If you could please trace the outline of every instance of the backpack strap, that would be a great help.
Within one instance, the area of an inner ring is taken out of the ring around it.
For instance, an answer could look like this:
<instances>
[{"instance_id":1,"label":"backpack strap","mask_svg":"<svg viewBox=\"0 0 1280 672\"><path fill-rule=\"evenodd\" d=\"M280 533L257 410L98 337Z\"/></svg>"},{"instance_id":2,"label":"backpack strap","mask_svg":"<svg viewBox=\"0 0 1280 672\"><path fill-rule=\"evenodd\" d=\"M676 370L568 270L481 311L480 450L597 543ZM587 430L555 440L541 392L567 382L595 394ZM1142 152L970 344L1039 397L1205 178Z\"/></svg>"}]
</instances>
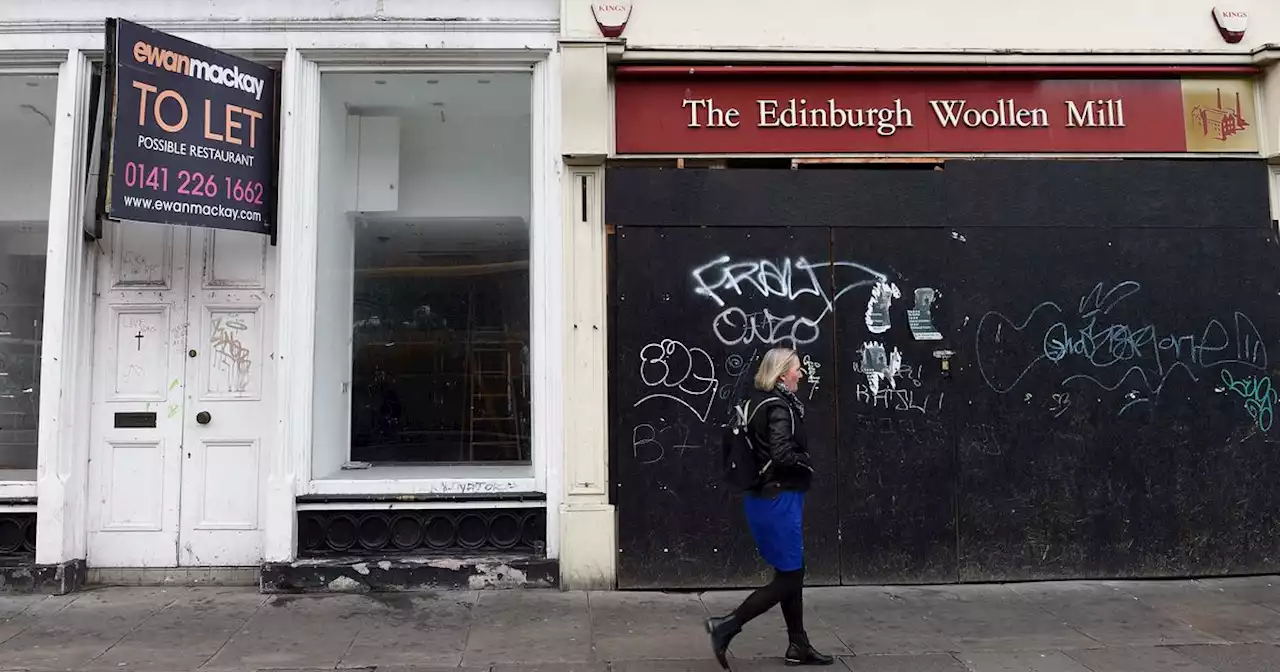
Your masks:
<instances>
[{"instance_id":1,"label":"backpack strap","mask_svg":"<svg viewBox=\"0 0 1280 672\"><path fill-rule=\"evenodd\" d=\"M754 417L755 413L772 401L783 401L780 397L772 396L763 400L748 414L743 410L739 411L742 422L744 426L750 423ZM743 409L749 408L749 401L744 405Z\"/></svg>"}]
</instances>

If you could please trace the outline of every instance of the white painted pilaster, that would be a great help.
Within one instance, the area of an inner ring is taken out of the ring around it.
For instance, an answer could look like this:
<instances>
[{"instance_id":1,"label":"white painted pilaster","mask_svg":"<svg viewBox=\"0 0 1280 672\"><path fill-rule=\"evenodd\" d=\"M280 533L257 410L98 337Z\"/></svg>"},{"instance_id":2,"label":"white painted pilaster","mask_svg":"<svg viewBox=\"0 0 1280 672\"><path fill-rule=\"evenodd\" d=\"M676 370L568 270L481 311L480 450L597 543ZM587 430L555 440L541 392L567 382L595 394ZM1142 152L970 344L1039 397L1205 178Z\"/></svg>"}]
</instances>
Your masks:
<instances>
[{"instance_id":1,"label":"white painted pilaster","mask_svg":"<svg viewBox=\"0 0 1280 672\"><path fill-rule=\"evenodd\" d=\"M603 216L604 163L611 146L611 121L606 42L562 42L562 158L565 164L563 180L563 239L565 316L563 345L565 361L564 404L571 422L566 423L563 451L564 467L564 499L560 506L561 564L561 586L568 589L612 589L616 580L617 527L614 508L609 502L608 441L607 303L606 238Z\"/></svg>"},{"instance_id":2,"label":"white painted pilaster","mask_svg":"<svg viewBox=\"0 0 1280 672\"><path fill-rule=\"evenodd\" d=\"M534 66L531 120L532 136L531 205L533 216L531 235L532 361L534 378L533 399L533 463L536 483L547 499L547 556L553 558L560 557L559 505L563 491L564 465L562 447L565 441L566 417L564 371L564 266L560 200L557 196L560 182L560 107L561 75L559 54L552 50L545 59Z\"/></svg>"},{"instance_id":3,"label":"white painted pilaster","mask_svg":"<svg viewBox=\"0 0 1280 672\"><path fill-rule=\"evenodd\" d=\"M84 54L73 49L59 69L47 247L37 474L38 517L36 563L53 564L85 558L90 399L93 271L95 255L83 238L85 195L85 160L89 139L89 100L90 62Z\"/></svg>"},{"instance_id":4,"label":"white painted pilaster","mask_svg":"<svg viewBox=\"0 0 1280 672\"><path fill-rule=\"evenodd\" d=\"M267 562L291 561L296 555L296 530L295 492L308 480L312 431L313 360L314 346L319 148L320 76L318 65L303 58L295 48L286 53L282 76L283 88L281 117L282 129L278 213L279 275L277 300L279 320L276 349L280 379L277 441L272 444L267 482L264 557Z\"/></svg>"}]
</instances>

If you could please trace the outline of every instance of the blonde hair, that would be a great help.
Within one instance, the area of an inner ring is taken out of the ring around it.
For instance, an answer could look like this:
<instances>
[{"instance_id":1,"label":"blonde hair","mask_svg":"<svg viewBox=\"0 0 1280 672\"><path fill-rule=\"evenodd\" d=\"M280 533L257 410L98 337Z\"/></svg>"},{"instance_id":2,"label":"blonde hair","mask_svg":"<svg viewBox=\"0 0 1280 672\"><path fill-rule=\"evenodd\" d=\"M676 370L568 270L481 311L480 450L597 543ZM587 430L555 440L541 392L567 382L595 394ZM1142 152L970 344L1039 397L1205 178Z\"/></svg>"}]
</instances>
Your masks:
<instances>
[{"instance_id":1,"label":"blonde hair","mask_svg":"<svg viewBox=\"0 0 1280 672\"><path fill-rule=\"evenodd\" d=\"M789 370L793 362L799 366L799 359L795 350L783 347L777 347L766 352L754 377L754 384L761 391L773 391L780 377Z\"/></svg>"}]
</instances>

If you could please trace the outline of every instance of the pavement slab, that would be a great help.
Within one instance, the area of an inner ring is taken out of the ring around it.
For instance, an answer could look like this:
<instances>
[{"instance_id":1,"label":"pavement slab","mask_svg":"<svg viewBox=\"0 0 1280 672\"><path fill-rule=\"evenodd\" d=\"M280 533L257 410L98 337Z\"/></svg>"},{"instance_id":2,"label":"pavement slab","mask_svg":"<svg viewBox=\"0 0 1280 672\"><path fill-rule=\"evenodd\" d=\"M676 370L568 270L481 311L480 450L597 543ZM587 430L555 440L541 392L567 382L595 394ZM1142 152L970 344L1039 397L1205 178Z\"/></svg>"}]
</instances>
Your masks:
<instances>
[{"instance_id":1,"label":"pavement slab","mask_svg":"<svg viewBox=\"0 0 1280 672\"><path fill-rule=\"evenodd\" d=\"M77 595L57 610L46 614L32 614L37 619L20 632L0 645L0 669L23 669L58 671L80 669L108 651L152 616L173 602L176 591L171 589L134 589L102 589ZM32 606L38 608L43 602Z\"/></svg>"},{"instance_id":2,"label":"pavement slab","mask_svg":"<svg viewBox=\"0 0 1280 672\"><path fill-rule=\"evenodd\" d=\"M1191 581L1167 582L1132 582L1106 582L1107 585L1136 598L1142 603L1168 616L1190 625L1195 629L1229 642L1246 643L1280 643L1280 613L1238 595L1213 589L1199 582Z\"/></svg>"},{"instance_id":3,"label":"pavement slab","mask_svg":"<svg viewBox=\"0 0 1280 672\"><path fill-rule=\"evenodd\" d=\"M1204 645L1175 647L1178 652L1219 672L1274 672L1280 669L1280 647L1267 644L1237 644L1235 645Z\"/></svg>"},{"instance_id":4,"label":"pavement slab","mask_svg":"<svg viewBox=\"0 0 1280 672\"><path fill-rule=\"evenodd\" d=\"M624 661L609 665L612 672L721 672L721 668L713 658L705 660L658 660Z\"/></svg>"},{"instance_id":5,"label":"pavement slab","mask_svg":"<svg viewBox=\"0 0 1280 672\"><path fill-rule=\"evenodd\" d=\"M359 596L335 594L331 595L276 596L271 598L229 639L221 650L201 669L206 670L283 669L336 668L359 633L348 623L363 608L363 599Z\"/></svg>"},{"instance_id":6,"label":"pavement slab","mask_svg":"<svg viewBox=\"0 0 1280 672\"><path fill-rule=\"evenodd\" d=\"M143 670L161 672L179 672L198 669L218 652L231 636L244 626L267 600L267 596L232 590L209 591L172 589L174 600L155 613L98 658L81 669L88 671L115 670Z\"/></svg>"},{"instance_id":7,"label":"pavement slab","mask_svg":"<svg viewBox=\"0 0 1280 672\"><path fill-rule=\"evenodd\" d=\"M988 652L958 653L957 657L964 663L971 672L1093 672L1061 651L1045 651L1043 652Z\"/></svg>"},{"instance_id":8,"label":"pavement slab","mask_svg":"<svg viewBox=\"0 0 1280 672\"><path fill-rule=\"evenodd\" d=\"M1111 648L1066 651L1068 655L1094 672L1217 672L1169 647L1115 647Z\"/></svg>"},{"instance_id":9,"label":"pavement slab","mask_svg":"<svg viewBox=\"0 0 1280 672\"><path fill-rule=\"evenodd\" d=\"M0 643L5 642L23 632L42 619L60 611L73 602L77 595L66 595L62 596L16 596L8 598L4 603L3 610L4 615L0 620ZM26 597L35 599L20 599Z\"/></svg>"},{"instance_id":10,"label":"pavement slab","mask_svg":"<svg viewBox=\"0 0 1280 672\"><path fill-rule=\"evenodd\" d=\"M519 665L503 665L493 666L492 672L609 672L609 664L602 662L597 663L574 663ZM377 672L388 672L384 668L379 667ZM398 672L397 670L389 668L391 672Z\"/></svg>"},{"instance_id":11,"label":"pavement slab","mask_svg":"<svg viewBox=\"0 0 1280 672\"><path fill-rule=\"evenodd\" d=\"M951 654L926 654L902 656L894 655L882 656L860 656L843 659L844 665L852 672L968 672L967 668Z\"/></svg>"},{"instance_id":12,"label":"pavement slab","mask_svg":"<svg viewBox=\"0 0 1280 672\"><path fill-rule=\"evenodd\" d=\"M1037 651L1098 646L1098 641L1086 635L1012 590L999 586L962 586L889 589L891 596L919 610L927 623L955 643L957 651Z\"/></svg>"},{"instance_id":13,"label":"pavement slab","mask_svg":"<svg viewBox=\"0 0 1280 672\"><path fill-rule=\"evenodd\" d=\"M473 611L474 621L462 663L469 666L508 664L575 663L593 661L588 596L584 593L565 593L529 590L481 592L479 601Z\"/></svg>"},{"instance_id":14,"label":"pavement slab","mask_svg":"<svg viewBox=\"0 0 1280 672\"><path fill-rule=\"evenodd\" d=\"M472 612L479 597L478 593L444 593L391 593L360 596L365 608L348 621L357 632L351 645L341 660L340 667L376 666L379 672L391 666L455 667L461 664L472 625Z\"/></svg>"},{"instance_id":15,"label":"pavement slab","mask_svg":"<svg viewBox=\"0 0 1280 672\"><path fill-rule=\"evenodd\" d=\"M959 650L959 644L932 626L918 605L908 603L892 588L855 587L805 591L806 610L820 618L855 655L875 655L946 653Z\"/></svg>"},{"instance_id":16,"label":"pavement slab","mask_svg":"<svg viewBox=\"0 0 1280 672\"><path fill-rule=\"evenodd\" d=\"M616 661L655 659L705 659L711 655L705 625L708 612L696 594L635 593L625 592L600 592L589 594L591 631L595 646L595 655L599 660Z\"/></svg>"},{"instance_id":17,"label":"pavement slab","mask_svg":"<svg viewBox=\"0 0 1280 672\"><path fill-rule=\"evenodd\" d=\"M1107 585L1096 582L1063 582L1057 583L1019 584L1011 587L1014 591L1098 642L1107 645L1145 645L1149 646L1178 644L1225 643L1222 639L1200 631L1188 624L1163 614L1142 603L1138 598Z\"/></svg>"},{"instance_id":18,"label":"pavement slab","mask_svg":"<svg viewBox=\"0 0 1280 672\"><path fill-rule=\"evenodd\" d=\"M1266 607L1276 611L1280 611L1280 577L1272 576L1256 576L1254 577L1231 577L1215 579L1203 579L1195 582L1208 590L1215 591L1232 598Z\"/></svg>"}]
</instances>

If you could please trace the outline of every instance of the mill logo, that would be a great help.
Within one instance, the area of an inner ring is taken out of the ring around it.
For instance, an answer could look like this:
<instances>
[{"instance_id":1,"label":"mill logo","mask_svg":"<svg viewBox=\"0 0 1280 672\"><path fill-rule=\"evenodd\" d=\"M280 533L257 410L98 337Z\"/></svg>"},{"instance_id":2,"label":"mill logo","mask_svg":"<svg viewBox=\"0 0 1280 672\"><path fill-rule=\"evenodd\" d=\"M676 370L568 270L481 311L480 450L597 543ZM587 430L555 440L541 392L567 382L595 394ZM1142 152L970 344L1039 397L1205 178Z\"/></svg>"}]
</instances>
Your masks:
<instances>
[{"instance_id":1,"label":"mill logo","mask_svg":"<svg viewBox=\"0 0 1280 672\"><path fill-rule=\"evenodd\" d=\"M1221 87L1216 90L1217 97L1216 105L1212 106L1197 105L1192 109L1191 114L1193 122L1200 127L1202 135L1223 142L1251 126L1245 116L1240 94L1236 92L1234 107L1229 109L1223 105Z\"/></svg>"}]
</instances>

